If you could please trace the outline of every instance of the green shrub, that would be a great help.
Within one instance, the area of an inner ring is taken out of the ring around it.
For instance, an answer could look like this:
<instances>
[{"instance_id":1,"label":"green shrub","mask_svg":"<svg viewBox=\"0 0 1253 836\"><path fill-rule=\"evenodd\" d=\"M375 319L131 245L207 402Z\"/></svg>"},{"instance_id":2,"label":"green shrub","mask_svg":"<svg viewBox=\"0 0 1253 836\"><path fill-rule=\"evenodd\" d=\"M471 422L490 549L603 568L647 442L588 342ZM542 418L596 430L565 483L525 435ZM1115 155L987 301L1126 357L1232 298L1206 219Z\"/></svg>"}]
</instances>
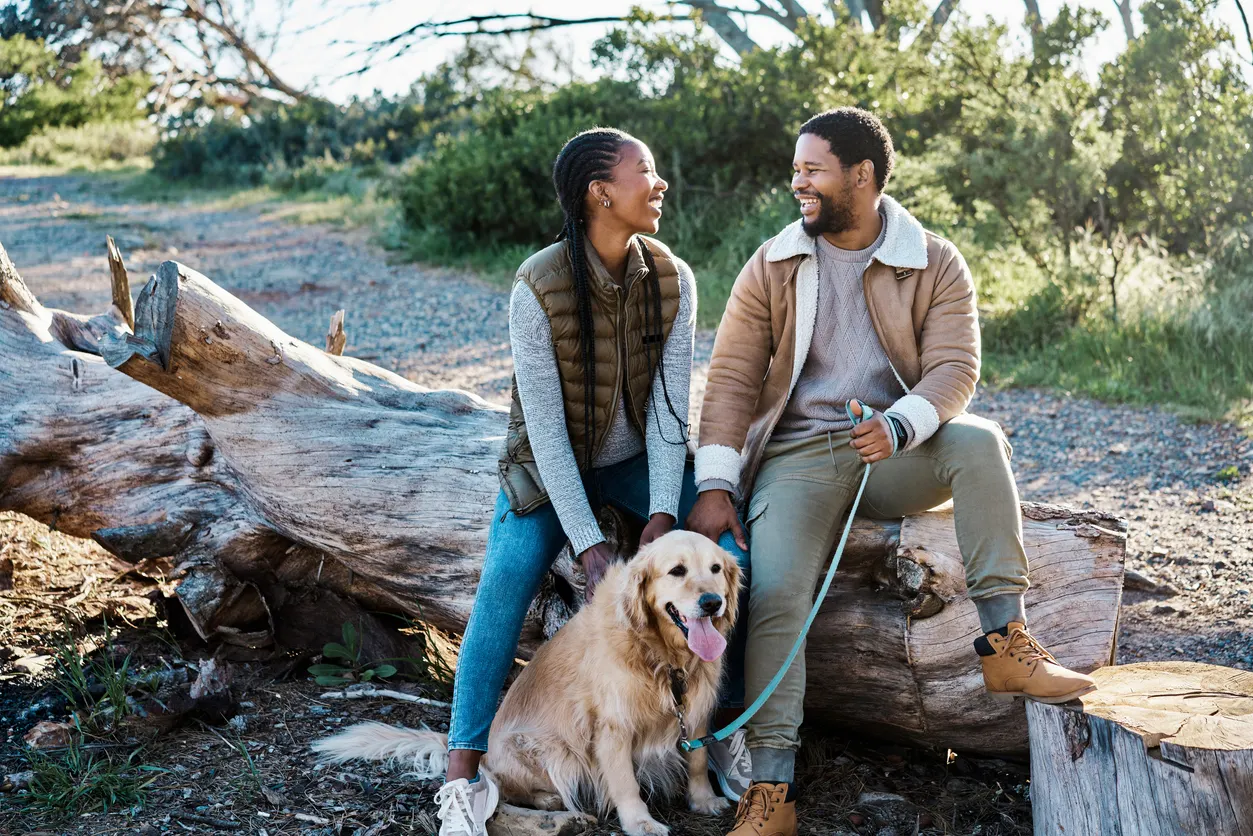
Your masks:
<instances>
[{"instance_id":1,"label":"green shrub","mask_svg":"<svg viewBox=\"0 0 1253 836\"><path fill-rule=\"evenodd\" d=\"M75 127L46 128L29 136L19 145L10 149L0 149L0 164L13 165L42 165L84 168L95 168L122 165L145 166L149 164L148 156L157 143L157 128L148 121L119 122L113 121L86 124Z\"/></svg>"},{"instance_id":2,"label":"green shrub","mask_svg":"<svg viewBox=\"0 0 1253 836\"><path fill-rule=\"evenodd\" d=\"M62 66L55 52L45 47L42 41L32 41L20 34L10 38L0 39L0 147L18 146L33 134L44 129L74 127L96 122L119 121L133 122L143 114L144 98L152 85L144 74L130 74L111 79L104 72L100 62L92 58L84 58L76 64Z\"/></svg>"},{"instance_id":3,"label":"green shrub","mask_svg":"<svg viewBox=\"0 0 1253 836\"><path fill-rule=\"evenodd\" d=\"M198 115L174 124L154 153L154 170L166 179L204 181L242 185L260 185L272 171L281 181L308 164L353 164L377 171L381 165L399 163L427 139L422 109L408 98L389 99L377 97L367 100L357 100L343 107L319 100L308 100L292 105L270 103L249 114L217 113L205 122Z\"/></svg>"}]
</instances>

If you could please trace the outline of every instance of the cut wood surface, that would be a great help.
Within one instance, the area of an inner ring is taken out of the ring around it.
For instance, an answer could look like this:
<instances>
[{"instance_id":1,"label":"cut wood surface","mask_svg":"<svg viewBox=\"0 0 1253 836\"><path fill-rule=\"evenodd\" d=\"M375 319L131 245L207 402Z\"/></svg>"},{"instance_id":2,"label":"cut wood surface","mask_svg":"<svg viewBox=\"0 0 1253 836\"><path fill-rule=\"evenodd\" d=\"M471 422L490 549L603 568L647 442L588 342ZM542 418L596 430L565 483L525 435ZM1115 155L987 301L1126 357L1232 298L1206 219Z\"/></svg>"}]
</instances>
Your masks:
<instances>
[{"instance_id":1,"label":"cut wood surface","mask_svg":"<svg viewBox=\"0 0 1253 836\"><path fill-rule=\"evenodd\" d=\"M132 333L119 303L99 318L43 309L4 256L0 255L0 400L0 508L20 511L68 533L91 537L121 558L174 557L180 579L177 596L200 635L241 645L317 647L336 637L344 620L362 622L367 657L401 656L403 641L379 614L396 613L459 634L469 614L498 486L496 464L504 436L507 411L465 391L428 389L364 361L330 353L292 338L224 289L184 265L165 261L138 295ZM1025 753L1026 729L1022 706L994 703L983 696L972 642L979 630L953 535L951 512L941 510L894 522L857 521L840 572L809 638L809 718L929 745L975 752ZM1125 524L1097 512L1024 504L1025 535L1034 571L1027 606L1033 628L1064 663L1086 670L1111 661L1125 550ZM568 619L580 599L581 576L567 549L535 602L523 632L523 656Z\"/></svg>"},{"instance_id":2,"label":"cut wood surface","mask_svg":"<svg viewBox=\"0 0 1253 836\"><path fill-rule=\"evenodd\" d=\"M1059 834L1100 834L1104 836L1176 836L1183 833L1210 836L1247 836L1253 832L1253 674L1219 666L1179 662L1155 662L1105 668L1094 673L1099 689L1066 706L1029 705L1033 817L1036 836Z\"/></svg>"}]
</instances>

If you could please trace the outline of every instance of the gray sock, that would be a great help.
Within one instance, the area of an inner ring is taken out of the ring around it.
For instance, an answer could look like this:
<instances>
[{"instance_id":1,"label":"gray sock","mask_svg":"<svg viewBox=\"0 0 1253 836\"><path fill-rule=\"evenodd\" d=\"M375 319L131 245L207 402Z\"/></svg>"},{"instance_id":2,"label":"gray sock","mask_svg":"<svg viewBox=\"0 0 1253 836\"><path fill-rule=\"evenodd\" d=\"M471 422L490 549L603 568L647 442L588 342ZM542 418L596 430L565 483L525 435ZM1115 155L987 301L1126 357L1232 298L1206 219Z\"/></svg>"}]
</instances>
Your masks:
<instances>
[{"instance_id":1,"label":"gray sock","mask_svg":"<svg viewBox=\"0 0 1253 836\"><path fill-rule=\"evenodd\" d=\"M1026 623L1023 593L1007 593L974 600L979 616L982 630L985 634L1005 626L1010 622Z\"/></svg>"},{"instance_id":2,"label":"gray sock","mask_svg":"<svg viewBox=\"0 0 1253 836\"><path fill-rule=\"evenodd\" d=\"M764 748L750 748L752 767L752 781L775 784L782 783L792 784L794 780L794 772L796 751L788 749Z\"/></svg>"}]
</instances>

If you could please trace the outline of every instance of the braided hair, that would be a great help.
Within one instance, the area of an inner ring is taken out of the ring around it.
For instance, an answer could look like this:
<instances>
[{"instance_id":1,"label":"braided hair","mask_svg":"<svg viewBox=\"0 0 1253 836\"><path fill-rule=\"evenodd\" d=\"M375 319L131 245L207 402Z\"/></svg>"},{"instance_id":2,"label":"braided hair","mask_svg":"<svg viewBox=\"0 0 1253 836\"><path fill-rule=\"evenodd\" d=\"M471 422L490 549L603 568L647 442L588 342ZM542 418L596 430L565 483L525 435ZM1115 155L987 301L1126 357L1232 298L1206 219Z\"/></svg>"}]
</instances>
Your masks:
<instances>
[{"instance_id":1,"label":"braided hair","mask_svg":"<svg viewBox=\"0 0 1253 836\"><path fill-rule=\"evenodd\" d=\"M590 469L595 448L594 404L595 388L595 339L590 280L584 241L586 226L585 199L590 184L597 180L612 180L612 169L620 160L622 146L637 140L629 134L613 128L594 128L575 135L561 149L553 165L553 180L559 204L563 213L563 226L557 240L565 240L571 265L578 308L580 345L584 382L584 465ZM654 315L646 325L645 346L651 368L652 342L659 342L662 329L659 280L653 255L644 242L639 241L649 272L646 294L652 296ZM664 371L659 361L658 370L662 375L663 390L667 404L686 433L687 425L677 415L665 387ZM654 323L657 329L656 334L651 333Z\"/></svg>"}]
</instances>

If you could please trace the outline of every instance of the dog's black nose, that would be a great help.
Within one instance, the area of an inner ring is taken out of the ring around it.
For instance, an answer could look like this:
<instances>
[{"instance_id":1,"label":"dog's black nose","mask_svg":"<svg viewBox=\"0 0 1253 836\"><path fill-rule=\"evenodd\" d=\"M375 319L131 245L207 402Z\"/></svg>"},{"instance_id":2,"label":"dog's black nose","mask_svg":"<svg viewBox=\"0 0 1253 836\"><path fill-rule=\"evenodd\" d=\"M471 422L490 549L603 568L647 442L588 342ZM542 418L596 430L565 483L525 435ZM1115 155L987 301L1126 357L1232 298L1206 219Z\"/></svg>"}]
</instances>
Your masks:
<instances>
[{"instance_id":1,"label":"dog's black nose","mask_svg":"<svg viewBox=\"0 0 1253 836\"><path fill-rule=\"evenodd\" d=\"M722 606L723 600L721 596L713 593L703 593L698 600L698 606L702 612L709 616L716 614Z\"/></svg>"}]
</instances>

